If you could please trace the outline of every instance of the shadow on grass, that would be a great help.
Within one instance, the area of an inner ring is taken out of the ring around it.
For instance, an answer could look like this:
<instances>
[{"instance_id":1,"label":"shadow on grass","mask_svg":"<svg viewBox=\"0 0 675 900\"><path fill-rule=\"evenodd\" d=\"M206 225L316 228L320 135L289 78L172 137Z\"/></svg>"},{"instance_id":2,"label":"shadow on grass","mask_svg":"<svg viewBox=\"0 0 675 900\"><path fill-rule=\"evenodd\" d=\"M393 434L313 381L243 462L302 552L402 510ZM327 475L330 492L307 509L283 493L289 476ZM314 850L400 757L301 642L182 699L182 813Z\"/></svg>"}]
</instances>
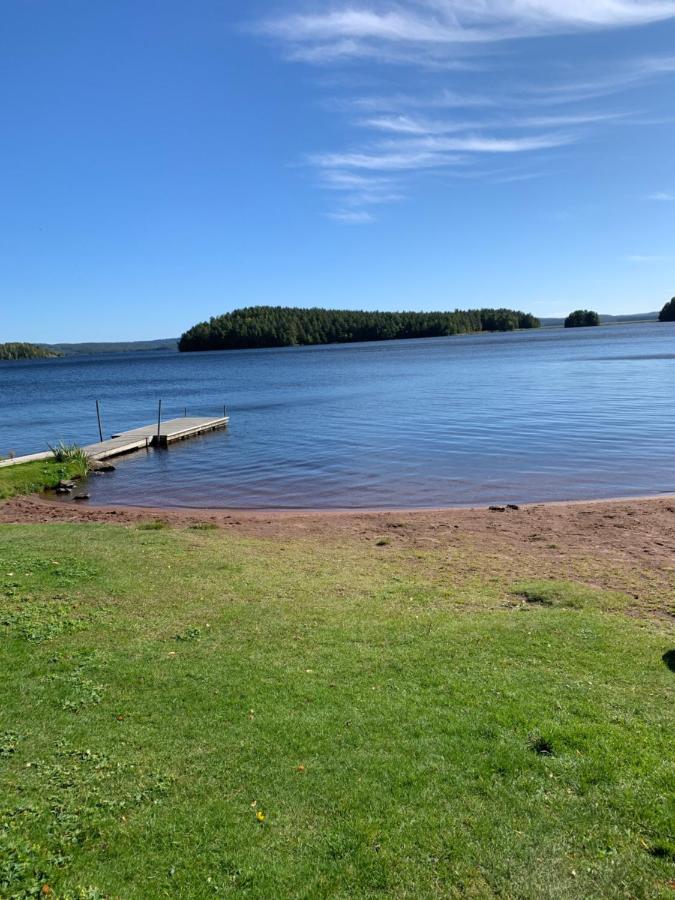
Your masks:
<instances>
[{"instance_id":1,"label":"shadow on grass","mask_svg":"<svg viewBox=\"0 0 675 900\"><path fill-rule=\"evenodd\" d=\"M168 529L172 526L169 521L164 519L156 519L138 524L138 530L149 531L154 531Z\"/></svg>"},{"instance_id":2,"label":"shadow on grass","mask_svg":"<svg viewBox=\"0 0 675 900\"><path fill-rule=\"evenodd\" d=\"M662 659L664 663L671 671L675 671L675 650L670 650L663 654Z\"/></svg>"}]
</instances>

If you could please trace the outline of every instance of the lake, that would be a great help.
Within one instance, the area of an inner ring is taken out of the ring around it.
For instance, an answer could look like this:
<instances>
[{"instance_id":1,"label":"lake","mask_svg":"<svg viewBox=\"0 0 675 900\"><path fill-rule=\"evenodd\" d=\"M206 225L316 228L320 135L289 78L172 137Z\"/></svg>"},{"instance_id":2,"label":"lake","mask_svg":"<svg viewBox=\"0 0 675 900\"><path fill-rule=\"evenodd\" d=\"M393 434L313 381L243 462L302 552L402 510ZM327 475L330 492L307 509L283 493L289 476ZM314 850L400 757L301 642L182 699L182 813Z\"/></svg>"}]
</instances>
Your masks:
<instances>
[{"instance_id":1,"label":"lake","mask_svg":"<svg viewBox=\"0 0 675 900\"><path fill-rule=\"evenodd\" d=\"M559 329L432 339L299 348L183 354L162 351L0 363L0 454L36 452L60 440L85 444L98 440L94 400L101 401L104 435L152 422L161 397L165 416L218 413L226 404L231 419L228 431L115 460L117 472L88 480L92 502L110 504L253 508L381 508L455 506L645 495L675 491L675 323L651 323L568 330Z\"/></svg>"}]
</instances>

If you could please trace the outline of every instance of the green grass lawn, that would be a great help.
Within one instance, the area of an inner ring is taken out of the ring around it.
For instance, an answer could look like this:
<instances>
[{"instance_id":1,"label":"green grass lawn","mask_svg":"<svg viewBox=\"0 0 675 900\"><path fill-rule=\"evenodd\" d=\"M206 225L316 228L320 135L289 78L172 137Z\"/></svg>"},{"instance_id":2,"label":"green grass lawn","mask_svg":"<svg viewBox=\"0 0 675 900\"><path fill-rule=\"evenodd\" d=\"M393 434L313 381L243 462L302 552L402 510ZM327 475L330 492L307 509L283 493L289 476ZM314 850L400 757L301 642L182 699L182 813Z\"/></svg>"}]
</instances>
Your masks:
<instances>
[{"instance_id":1,"label":"green grass lawn","mask_svg":"<svg viewBox=\"0 0 675 900\"><path fill-rule=\"evenodd\" d=\"M511 583L454 572L437 557L374 542L252 539L221 530L128 528L97 524L0 527L0 897L126 898L242 896L259 897L498 897L516 898L673 897L674 862L673 697L675 674L664 662L675 641L669 622L626 615L628 598L578 583Z\"/></svg>"},{"instance_id":2,"label":"green grass lawn","mask_svg":"<svg viewBox=\"0 0 675 900\"><path fill-rule=\"evenodd\" d=\"M55 487L62 480L66 480L81 475L81 465L77 462L58 462L53 459L33 461L0 468L0 500L7 499L20 494L29 494Z\"/></svg>"}]
</instances>

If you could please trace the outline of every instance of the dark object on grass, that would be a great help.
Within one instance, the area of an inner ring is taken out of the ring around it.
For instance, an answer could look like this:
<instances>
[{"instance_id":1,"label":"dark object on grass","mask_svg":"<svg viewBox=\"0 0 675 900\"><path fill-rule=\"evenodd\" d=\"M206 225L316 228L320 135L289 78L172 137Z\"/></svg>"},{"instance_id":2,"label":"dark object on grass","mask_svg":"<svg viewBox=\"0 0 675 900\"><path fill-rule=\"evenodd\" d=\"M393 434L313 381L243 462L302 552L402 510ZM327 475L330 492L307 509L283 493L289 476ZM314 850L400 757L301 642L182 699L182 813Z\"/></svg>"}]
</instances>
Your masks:
<instances>
[{"instance_id":1,"label":"dark object on grass","mask_svg":"<svg viewBox=\"0 0 675 900\"><path fill-rule=\"evenodd\" d=\"M565 328L580 327L600 326L600 318L597 312L588 310L576 310L567 317L564 324Z\"/></svg>"},{"instance_id":2,"label":"dark object on grass","mask_svg":"<svg viewBox=\"0 0 675 900\"><path fill-rule=\"evenodd\" d=\"M665 664L671 671L675 671L675 648L674 650L670 650L663 654L662 659Z\"/></svg>"},{"instance_id":3,"label":"dark object on grass","mask_svg":"<svg viewBox=\"0 0 675 900\"><path fill-rule=\"evenodd\" d=\"M534 589L525 589L520 592L520 595L525 602L531 604L538 604L544 606L550 606L554 605L553 597L545 590L539 590L535 587Z\"/></svg>"},{"instance_id":4,"label":"dark object on grass","mask_svg":"<svg viewBox=\"0 0 675 900\"><path fill-rule=\"evenodd\" d=\"M648 853L655 858L666 859L675 861L675 843L666 840L664 841L658 841L648 848Z\"/></svg>"},{"instance_id":5,"label":"dark object on grass","mask_svg":"<svg viewBox=\"0 0 675 900\"><path fill-rule=\"evenodd\" d=\"M528 739L528 744L531 750L539 755L552 756L554 755L553 745L548 739L540 735L531 735Z\"/></svg>"}]
</instances>

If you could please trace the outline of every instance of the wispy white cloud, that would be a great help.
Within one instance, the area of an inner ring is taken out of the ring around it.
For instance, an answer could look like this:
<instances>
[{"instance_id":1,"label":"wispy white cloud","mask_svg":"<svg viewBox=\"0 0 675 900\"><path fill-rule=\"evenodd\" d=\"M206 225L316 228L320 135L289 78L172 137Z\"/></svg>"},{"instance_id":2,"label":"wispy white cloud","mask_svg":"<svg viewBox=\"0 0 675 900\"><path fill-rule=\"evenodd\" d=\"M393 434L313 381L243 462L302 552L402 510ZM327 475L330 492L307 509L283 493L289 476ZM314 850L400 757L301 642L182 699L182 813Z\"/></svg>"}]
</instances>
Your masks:
<instances>
[{"instance_id":1,"label":"wispy white cloud","mask_svg":"<svg viewBox=\"0 0 675 900\"><path fill-rule=\"evenodd\" d=\"M465 135L460 137L428 136L382 141L363 151L315 154L308 158L309 164L318 170L320 183L327 189L341 193L342 204L334 218L345 222L366 221L366 217L357 216L356 212L365 212L374 206L399 201L405 196L399 179L420 173L458 172L463 168L472 165L474 160L486 156L524 154L562 146L573 141L575 137L568 135L552 135L500 138L491 136ZM501 184L538 177L539 173L517 173L510 177L508 173L497 173L493 183ZM475 171L471 177L491 177L490 173Z\"/></svg>"},{"instance_id":2,"label":"wispy white cloud","mask_svg":"<svg viewBox=\"0 0 675 900\"><path fill-rule=\"evenodd\" d=\"M538 179L544 177L546 173L539 171L529 172L515 173L507 175L494 177L492 179L493 183L498 184L507 184L523 182Z\"/></svg>"},{"instance_id":3,"label":"wispy white cloud","mask_svg":"<svg viewBox=\"0 0 675 900\"><path fill-rule=\"evenodd\" d=\"M664 261L664 256L646 255L634 254L625 256L624 260L631 263L640 264L646 264Z\"/></svg>"},{"instance_id":4,"label":"wispy white cloud","mask_svg":"<svg viewBox=\"0 0 675 900\"><path fill-rule=\"evenodd\" d=\"M395 182L391 178L357 174L350 172L330 170L321 173L322 182L325 187L337 190L366 190L373 191L379 188L389 190Z\"/></svg>"},{"instance_id":5,"label":"wispy white cloud","mask_svg":"<svg viewBox=\"0 0 675 900\"><path fill-rule=\"evenodd\" d=\"M675 56L654 56L625 61L616 71L601 76L578 81L564 81L557 83L549 82L528 88L526 99L549 106L555 104L579 103L603 98L640 87L662 76L675 73Z\"/></svg>"},{"instance_id":6,"label":"wispy white cloud","mask_svg":"<svg viewBox=\"0 0 675 900\"><path fill-rule=\"evenodd\" d=\"M341 4L326 10L317 5L319 11L289 15L267 21L260 26L263 31L285 41L307 61L322 62L340 57L372 56L377 46L383 55L387 49L405 45L434 47L472 45L539 36L642 25L675 18L675 0L402 0L395 7L380 0L371 0L359 6Z\"/></svg>"},{"instance_id":7,"label":"wispy white cloud","mask_svg":"<svg viewBox=\"0 0 675 900\"><path fill-rule=\"evenodd\" d=\"M295 61L332 67L333 71L359 71L344 65L356 60L367 62L369 76L386 64L403 64L418 71L406 91L334 98L331 107L362 135L347 149L309 154L305 163L315 170L318 183L341 201L331 217L339 221L358 223L374 220L368 209L402 199L415 176L483 177L498 185L542 176L542 166L529 166L530 155L565 150L607 124L645 124L644 109L625 111L597 108L603 101L675 73L675 55L649 56L619 62L598 72L598 65L568 67L575 77L522 77L514 82L514 64L509 78L484 76L487 69L497 72L508 56L496 46L506 41L638 26L675 19L675 0L397 0L301 0L288 0L292 12L259 24L258 30L282 43L286 57ZM479 160L496 156L526 159L524 168L491 176ZM428 68L463 71L453 78L462 88L439 83L441 76ZM670 200L670 195L654 194L651 199Z\"/></svg>"},{"instance_id":8,"label":"wispy white cloud","mask_svg":"<svg viewBox=\"0 0 675 900\"><path fill-rule=\"evenodd\" d=\"M538 120L544 128L547 118L552 126L557 121L561 126L566 118L572 124L619 117L619 113L601 110L590 113L586 110L577 113L536 115L532 111L539 107L551 108L560 105L585 104L644 87L665 76L675 74L675 55L656 55L624 60L610 71L601 74L591 72L584 78L539 78L537 82L513 83L496 81L491 95L467 93L445 89L420 95L396 93L354 97L336 102L336 107L346 112L393 119L397 116L410 117L413 109L417 117L420 110L445 110L454 111L459 109L487 111L498 110L529 110L533 128ZM662 123L670 120L661 117L655 122Z\"/></svg>"},{"instance_id":9,"label":"wispy white cloud","mask_svg":"<svg viewBox=\"0 0 675 900\"><path fill-rule=\"evenodd\" d=\"M665 192L659 191L660 192L655 192L648 195L647 199L658 202L675 202L675 194L669 192Z\"/></svg>"},{"instance_id":10,"label":"wispy white cloud","mask_svg":"<svg viewBox=\"0 0 675 900\"><path fill-rule=\"evenodd\" d=\"M445 134L460 130L464 127L461 122L438 122L426 121L406 115L399 115L395 116L380 116L362 120L357 123L364 127L397 134L414 135Z\"/></svg>"},{"instance_id":11,"label":"wispy white cloud","mask_svg":"<svg viewBox=\"0 0 675 900\"><path fill-rule=\"evenodd\" d=\"M392 177L384 177L368 173L362 174L352 171L344 171L332 169L320 170L319 181L324 188L340 193L344 204L350 207L368 207L397 202L404 198L396 179Z\"/></svg>"},{"instance_id":12,"label":"wispy white cloud","mask_svg":"<svg viewBox=\"0 0 675 900\"><path fill-rule=\"evenodd\" d=\"M571 115L549 116L514 115L504 118L489 118L481 120L432 120L410 115L383 115L359 120L357 124L363 127L393 134L426 136L451 134L464 131L473 131L482 129L499 130L505 129L558 128L603 123L624 118L626 114L616 113L580 113Z\"/></svg>"},{"instance_id":13,"label":"wispy white cloud","mask_svg":"<svg viewBox=\"0 0 675 900\"><path fill-rule=\"evenodd\" d=\"M457 137L451 137L431 135L408 140L393 142L384 142L386 147L403 147L411 151L439 153L505 154L522 153L561 147L575 142L576 138L572 135L551 133L546 135L536 135L506 138L480 135L464 135Z\"/></svg>"},{"instance_id":14,"label":"wispy white cloud","mask_svg":"<svg viewBox=\"0 0 675 900\"><path fill-rule=\"evenodd\" d=\"M364 210L338 210L327 213L327 217L333 220L346 224L356 224L358 225L369 224L375 221L375 217L370 213Z\"/></svg>"},{"instance_id":15,"label":"wispy white cloud","mask_svg":"<svg viewBox=\"0 0 675 900\"><path fill-rule=\"evenodd\" d=\"M429 168L436 168L463 163L463 158L457 155L451 155L429 150L410 149L397 152L355 152L316 154L309 157L309 162L317 167L325 169L361 169L379 172L414 170Z\"/></svg>"},{"instance_id":16,"label":"wispy white cloud","mask_svg":"<svg viewBox=\"0 0 675 900\"><path fill-rule=\"evenodd\" d=\"M495 98L481 94L470 94L444 88L434 92L421 95L397 93L386 95L377 95L354 97L347 100L338 101L337 105L348 111L359 111L365 113L391 112L403 109L416 108L450 110L484 108L495 106Z\"/></svg>"},{"instance_id":17,"label":"wispy white cloud","mask_svg":"<svg viewBox=\"0 0 675 900\"><path fill-rule=\"evenodd\" d=\"M429 47L422 56L411 45L360 41L351 39L325 42L313 42L292 44L287 51L287 59L292 62L299 62L325 66L349 60L355 60L414 66L433 71L461 71L476 67L475 63L457 53L452 57L448 56L443 45Z\"/></svg>"}]
</instances>

